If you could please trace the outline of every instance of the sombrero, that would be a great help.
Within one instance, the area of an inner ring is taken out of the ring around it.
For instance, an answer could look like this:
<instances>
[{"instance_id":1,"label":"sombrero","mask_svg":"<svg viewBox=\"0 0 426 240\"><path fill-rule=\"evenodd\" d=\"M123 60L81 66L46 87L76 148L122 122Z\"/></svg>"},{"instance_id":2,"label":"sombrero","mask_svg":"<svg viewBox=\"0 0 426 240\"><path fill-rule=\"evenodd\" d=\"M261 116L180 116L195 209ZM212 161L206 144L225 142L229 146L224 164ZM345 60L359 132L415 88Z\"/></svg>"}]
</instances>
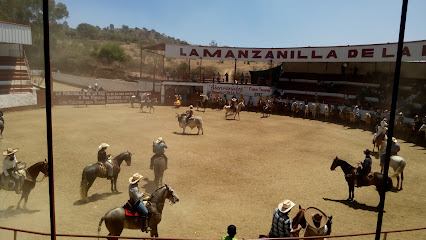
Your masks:
<instances>
[{"instance_id":1,"label":"sombrero","mask_svg":"<svg viewBox=\"0 0 426 240\"><path fill-rule=\"evenodd\" d=\"M143 176L138 173L136 173L131 177L129 179L129 183L134 184L138 182Z\"/></svg>"},{"instance_id":2,"label":"sombrero","mask_svg":"<svg viewBox=\"0 0 426 240\"><path fill-rule=\"evenodd\" d=\"M156 141L157 143L162 142L164 142L164 139L161 137L159 137Z\"/></svg>"},{"instance_id":3,"label":"sombrero","mask_svg":"<svg viewBox=\"0 0 426 240\"><path fill-rule=\"evenodd\" d=\"M19 150L18 148L12 149L14 148L7 148L7 150L3 152L3 156L8 156L15 153L19 151Z\"/></svg>"},{"instance_id":4,"label":"sombrero","mask_svg":"<svg viewBox=\"0 0 426 240\"><path fill-rule=\"evenodd\" d=\"M325 213L318 209L314 207L310 207L306 209L305 214L305 218L307 223L311 226L318 229L324 227L326 224L328 219ZM315 225L315 223L319 223L319 226Z\"/></svg>"},{"instance_id":5,"label":"sombrero","mask_svg":"<svg viewBox=\"0 0 426 240\"><path fill-rule=\"evenodd\" d=\"M370 155L371 151L368 149L367 148L364 152L364 154L369 155Z\"/></svg>"},{"instance_id":6,"label":"sombrero","mask_svg":"<svg viewBox=\"0 0 426 240\"><path fill-rule=\"evenodd\" d=\"M280 203L279 202L278 209L278 210L283 213L286 213L290 211L295 205L292 201L288 200L285 200Z\"/></svg>"},{"instance_id":7,"label":"sombrero","mask_svg":"<svg viewBox=\"0 0 426 240\"><path fill-rule=\"evenodd\" d=\"M396 138L394 137L392 137L392 141L396 143L398 142Z\"/></svg>"},{"instance_id":8,"label":"sombrero","mask_svg":"<svg viewBox=\"0 0 426 240\"><path fill-rule=\"evenodd\" d=\"M193 108L192 104L191 106L190 104L189 108Z\"/></svg>"},{"instance_id":9,"label":"sombrero","mask_svg":"<svg viewBox=\"0 0 426 240\"><path fill-rule=\"evenodd\" d=\"M101 146L100 144L99 149L107 147L108 147L110 146L106 143L101 143Z\"/></svg>"}]
</instances>

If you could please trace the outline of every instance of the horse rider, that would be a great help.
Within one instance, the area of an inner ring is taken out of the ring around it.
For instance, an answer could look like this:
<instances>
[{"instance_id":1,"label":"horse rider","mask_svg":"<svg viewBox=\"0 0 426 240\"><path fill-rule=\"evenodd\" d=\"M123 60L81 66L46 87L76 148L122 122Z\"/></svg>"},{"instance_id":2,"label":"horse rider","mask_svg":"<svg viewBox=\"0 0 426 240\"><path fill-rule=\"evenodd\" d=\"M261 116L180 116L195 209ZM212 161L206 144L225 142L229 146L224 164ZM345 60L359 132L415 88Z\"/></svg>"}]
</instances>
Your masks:
<instances>
[{"instance_id":1,"label":"horse rider","mask_svg":"<svg viewBox=\"0 0 426 240\"><path fill-rule=\"evenodd\" d=\"M357 178L357 185L358 187L362 186L362 179L363 177L368 175L371 173L372 161L370 154L372 152L368 149L367 149L364 151L365 157L364 161L359 163L361 165L359 166L356 174Z\"/></svg>"},{"instance_id":2,"label":"horse rider","mask_svg":"<svg viewBox=\"0 0 426 240\"><path fill-rule=\"evenodd\" d=\"M237 99L235 95L233 95L231 99L229 104L231 109L235 110L236 108L237 103Z\"/></svg>"},{"instance_id":3,"label":"horse rider","mask_svg":"<svg viewBox=\"0 0 426 240\"><path fill-rule=\"evenodd\" d=\"M355 112L355 117L358 121L360 118L360 110L358 106L359 105L355 105L354 109L353 110L354 114Z\"/></svg>"},{"instance_id":4,"label":"horse rider","mask_svg":"<svg viewBox=\"0 0 426 240\"><path fill-rule=\"evenodd\" d=\"M323 236L327 235L328 230L329 230L327 225L328 219L327 215L320 210L314 207L310 207L306 209L305 213L305 217L307 225L304 237L317 236ZM323 238L314 238L317 239L325 239Z\"/></svg>"},{"instance_id":5,"label":"horse rider","mask_svg":"<svg viewBox=\"0 0 426 240\"><path fill-rule=\"evenodd\" d=\"M385 135L388 128L387 129L388 124L387 122L387 118L385 117L380 123L380 124L377 128L377 132L374 137L374 142L376 141L377 137L381 136L382 135L384 136Z\"/></svg>"},{"instance_id":6,"label":"horse rider","mask_svg":"<svg viewBox=\"0 0 426 240\"><path fill-rule=\"evenodd\" d=\"M104 164L107 169L107 180L109 180L113 178L113 165L108 161L110 156L109 153L107 156L106 149L110 146L106 143L102 143L99 147L100 150L98 152L98 161Z\"/></svg>"},{"instance_id":7,"label":"horse rider","mask_svg":"<svg viewBox=\"0 0 426 240\"><path fill-rule=\"evenodd\" d=\"M186 123L188 123L190 118L192 117L194 113L193 107L191 104L189 107L189 110L185 112L187 113L186 119Z\"/></svg>"},{"instance_id":8,"label":"horse rider","mask_svg":"<svg viewBox=\"0 0 426 240\"><path fill-rule=\"evenodd\" d=\"M144 193L139 191L138 183L143 176L138 173L134 173L132 177L129 178L129 184L130 182L129 189L129 202L131 203L134 210L139 213L139 214L142 218L142 222L141 231L144 232L148 232L152 230L149 226L148 221L148 211L146 207L143 203L143 200L148 200L149 196L144 197Z\"/></svg>"},{"instance_id":9,"label":"horse rider","mask_svg":"<svg viewBox=\"0 0 426 240\"><path fill-rule=\"evenodd\" d=\"M394 137L392 137L391 154L391 156L397 155L400 150L400 146L396 138ZM383 163L385 158L386 152L385 150L380 156L380 162Z\"/></svg>"},{"instance_id":10,"label":"horse rider","mask_svg":"<svg viewBox=\"0 0 426 240\"><path fill-rule=\"evenodd\" d=\"M153 152L155 153L151 158L150 168L152 171L153 167L153 162L155 158L163 156L165 159L165 169L167 169L168 164L168 159L166 155L165 154L165 150L167 147L163 138L161 137L159 137L153 145Z\"/></svg>"},{"instance_id":11,"label":"horse rider","mask_svg":"<svg viewBox=\"0 0 426 240\"><path fill-rule=\"evenodd\" d=\"M3 172L6 178L6 183L9 183L9 180L12 180L14 183L14 187L10 190L14 191L19 194L21 190L20 189L19 176L16 175L15 170L16 165L18 162L16 157L15 154L20 149L16 148L14 149L12 148L7 148L7 150L3 152L3 156L5 156L4 160L3 161Z\"/></svg>"},{"instance_id":12,"label":"horse rider","mask_svg":"<svg viewBox=\"0 0 426 240\"><path fill-rule=\"evenodd\" d=\"M292 227L292 221L290 217L288 215L291 210L295 205L292 201L288 200L285 200L281 202L275 210L273 214L273 216L271 228L269 234L269 238L279 238L290 237L290 233L297 231L301 229L301 228L300 224L297 229L293 230Z\"/></svg>"}]
</instances>

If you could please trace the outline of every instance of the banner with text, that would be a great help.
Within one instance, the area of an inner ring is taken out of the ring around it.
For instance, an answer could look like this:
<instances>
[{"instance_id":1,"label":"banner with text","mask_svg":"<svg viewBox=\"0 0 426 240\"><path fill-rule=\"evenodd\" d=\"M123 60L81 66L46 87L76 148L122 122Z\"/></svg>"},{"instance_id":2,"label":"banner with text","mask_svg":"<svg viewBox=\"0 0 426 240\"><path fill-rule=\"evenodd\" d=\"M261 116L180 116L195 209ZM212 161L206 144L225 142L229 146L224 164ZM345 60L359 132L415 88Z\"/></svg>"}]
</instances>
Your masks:
<instances>
[{"instance_id":1,"label":"banner with text","mask_svg":"<svg viewBox=\"0 0 426 240\"><path fill-rule=\"evenodd\" d=\"M135 95L137 91L92 91L88 92L78 91L53 91L53 104L56 105L100 105L122 103L129 103L131 96Z\"/></svg>"},{"instance_id":2,"label":"banner with text","mask_svg":"<svg viewBox=\"0 0 426 240\"><path fill-rule=\"evenodd\" d=\"M394 62L396 59L397 47L397 43L390 43L386 44L358 45L322 47L281 48L240 48L218 47L166 44L165 49L165 53L166 57L193 59L228 60L249 61L263 61L284 62ZM405 42L402 55L402 61L426 61L426 40L421 41Z\"/></svg>"}]
</instances>

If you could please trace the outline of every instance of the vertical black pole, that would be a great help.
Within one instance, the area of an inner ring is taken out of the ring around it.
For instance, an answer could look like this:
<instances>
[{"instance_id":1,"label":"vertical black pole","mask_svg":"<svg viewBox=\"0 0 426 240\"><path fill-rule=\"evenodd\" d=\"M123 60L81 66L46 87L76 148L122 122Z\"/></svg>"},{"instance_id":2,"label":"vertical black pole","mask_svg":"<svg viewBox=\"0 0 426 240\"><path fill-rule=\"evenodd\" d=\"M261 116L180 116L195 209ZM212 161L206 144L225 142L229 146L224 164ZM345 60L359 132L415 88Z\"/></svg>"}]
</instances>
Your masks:
<instances>
[{"instance_id":1,"label":"vertical black pole","mask_svg":"<svg viewBox=\"0 0 426 240\"><path fill-rule=\"evenodd\" d=\"M49 31L49 19L48 4L48 0L43 0L43 16L44 38L44 62L45 68L46 106L47 141L48 153L48 163L49 185L49 192L50 214L51 240L56 240L55 208L54 201L54 186L53 163L53 158L52 135L52 106L51 93L52 93L50 56Z\"/></svg>"},{"instance_id":2,"label":"vertical black pole","mask_svg":"<svg viewBox=\"0 0 426 240\"><path fill-rule=\"evenodd\" d=\"M380 240L380 236L383 217L384 203L385 201L386 189L390 157L392 142L392 140L394 129L395 113L398 94L400 75L401 62L403 45L405 29L408 0L403 0L401 17L400 28L397 53L395 69L394 80L392 95L392 99L389 124L387 144L383 177L384 177L384 186L380 194L381 195L379 207L379 211L377 224L376 231L376 235L375 239Z\"/></svg>"}]
</instances>

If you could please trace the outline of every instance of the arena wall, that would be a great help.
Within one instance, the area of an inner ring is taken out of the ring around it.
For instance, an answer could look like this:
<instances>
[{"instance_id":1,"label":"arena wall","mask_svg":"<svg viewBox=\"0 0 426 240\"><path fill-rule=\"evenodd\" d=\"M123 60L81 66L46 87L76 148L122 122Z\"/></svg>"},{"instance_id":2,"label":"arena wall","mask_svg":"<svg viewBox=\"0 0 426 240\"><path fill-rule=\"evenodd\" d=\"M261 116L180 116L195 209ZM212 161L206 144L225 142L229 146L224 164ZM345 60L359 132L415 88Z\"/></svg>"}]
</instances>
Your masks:
<instances>
[{"instance_id":1,"label":"arena wall","mask_svg":"<svg viewBox=\"0 0 426 240\"><path fill-rule=\"evenodd\" d=\"M34 90L33 92L29 93L12 94L0 95L0 108L10 108L26 106L33 106L37 105L37 95Z\"/></svg>"}]
</instances>

